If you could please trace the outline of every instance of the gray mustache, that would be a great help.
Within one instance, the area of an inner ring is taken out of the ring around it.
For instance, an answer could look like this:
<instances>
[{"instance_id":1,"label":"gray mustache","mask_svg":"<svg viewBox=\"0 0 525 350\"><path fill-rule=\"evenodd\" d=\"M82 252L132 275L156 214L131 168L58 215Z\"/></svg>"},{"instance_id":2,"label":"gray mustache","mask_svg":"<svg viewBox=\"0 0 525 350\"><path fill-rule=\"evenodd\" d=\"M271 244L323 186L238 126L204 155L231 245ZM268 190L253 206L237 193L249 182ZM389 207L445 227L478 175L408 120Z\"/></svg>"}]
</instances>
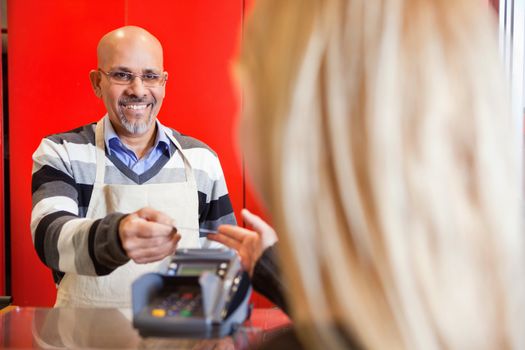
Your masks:
<instances>
[{"instance_id":1,"label":"gray mustache","mask_svg":"<svg viewBox=\"0 0 525 350\"><path fill-rule=\"evenodd\" d=\"M154 100L148 99L144 99L128 98L124 98L119 100L119 103L123 104L136 103L142 103L153 104L154 102Z\"/></svg>"}]
</instances>

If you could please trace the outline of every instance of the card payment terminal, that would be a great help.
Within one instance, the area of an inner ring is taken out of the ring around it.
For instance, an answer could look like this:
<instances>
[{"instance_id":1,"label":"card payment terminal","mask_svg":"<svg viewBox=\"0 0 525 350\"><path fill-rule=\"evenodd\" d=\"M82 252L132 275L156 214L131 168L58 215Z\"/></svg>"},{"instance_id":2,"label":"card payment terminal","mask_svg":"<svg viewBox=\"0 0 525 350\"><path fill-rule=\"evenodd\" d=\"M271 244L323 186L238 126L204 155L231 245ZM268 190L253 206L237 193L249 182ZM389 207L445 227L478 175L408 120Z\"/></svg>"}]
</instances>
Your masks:
<instances>
[{"instance_id":1,"label":"card payment terminal","mask_svg":"<svg viewBox=\"0 0 525 350\"><path fill-rule=\"evenodd\" d=\"M133 326L138 329L141 336L174 336L207 338L224 336L230 334L249 317L249 299L252 291L248 275L242 270L240 261L235 251L228 249L179 249L170 259L159 273L148 273L138 278L132 285Z\"/></svg>"}]
</instances>

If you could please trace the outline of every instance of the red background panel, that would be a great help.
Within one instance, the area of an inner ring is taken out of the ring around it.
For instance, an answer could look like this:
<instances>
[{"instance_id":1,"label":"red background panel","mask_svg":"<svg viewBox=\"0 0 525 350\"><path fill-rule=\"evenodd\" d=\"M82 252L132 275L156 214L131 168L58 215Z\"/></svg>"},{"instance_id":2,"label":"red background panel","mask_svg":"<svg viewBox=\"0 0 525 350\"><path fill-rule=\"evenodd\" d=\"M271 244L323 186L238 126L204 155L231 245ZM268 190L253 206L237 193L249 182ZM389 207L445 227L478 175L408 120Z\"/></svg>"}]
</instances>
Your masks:
<instances>
[{"instance_id":1,"label":"red background panel","mask_svg":"<svg viewBox=\"0 0 525 350\"><path fill-rule=\"evenodd\" d=\"M128 0L127 24L136 25L146 28L156 35L163 45L165 60L165 68L168 72L167 95L159 118L166 124L174 127L180 131L204 141L218 153L223 169L237 218L242 207L242 175L241 168L237 160L234 125L238 110L238 104L235 87L230 76L230 66L237 43L242 17L242 0L214 1L177 1L165 0L155 1L155 6L142 0ZM155 16L144 16L154 8Z\"/></svg>"},{"instance_id":2,"label":"red background panel","mask_svg":"<svg viewBox=\"0 0 525 350\"><path fill-rule=\"evenodd\" d=\"M238 110L238 99L229 75L231 60L236 48L242 16L242 0L215 1L123 0L58 0L52 1L30 0L9 0L8 5L9 39L8 45L10 146L12 274L12 294L16 305L48 306L53 304L56 293L50 271L39 261L32 244L29 226L31 207L31 156L42 138L49 134L64 131L98 119L105 113L103 104L92 93L88 77L89 70L96 68L96 45L103 34L125 24L139 25L150 31L160 39L165 49L165 68L170 73L164 103L159 118L163 123L202 140L216 150L221 160L237 216L243 205L242 172L234 146L235 142L233 127Z\"/></svg>"},{"instance_id":3,"label":"red background panel","mask_svg":"<svg viewBox=\"0 0 525 350\"><path fill-rule=\"evenodd\" d=\"M73 128L100 118L104 112L103 106L94 95L89 84L88 72L96 65L96 46L101 36L108 31L124 24L124 1L68 1L17 0L8 2L8 24L9 125L10 167L12 287L13 302L18 305L29 305L48 306L53 304L56 292L49 269L40 262L33 248L29 226L31 207L31 180L32 154L44 136Z\"/></svg>"}]
</instances>

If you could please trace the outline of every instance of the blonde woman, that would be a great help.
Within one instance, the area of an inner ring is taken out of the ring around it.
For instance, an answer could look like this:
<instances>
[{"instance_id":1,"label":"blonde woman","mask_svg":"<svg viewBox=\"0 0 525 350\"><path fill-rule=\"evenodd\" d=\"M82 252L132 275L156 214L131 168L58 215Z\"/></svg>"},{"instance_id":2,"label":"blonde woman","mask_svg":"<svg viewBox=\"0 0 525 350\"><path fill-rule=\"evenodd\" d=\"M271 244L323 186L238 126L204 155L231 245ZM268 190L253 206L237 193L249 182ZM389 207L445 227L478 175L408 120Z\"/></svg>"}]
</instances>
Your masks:
<instances>
[{"instance_id":1,"label":"blonde woman","mask_svg":"<svg viewBox=\"0 0 525 350\"><path fill-rule=\"evenodd\" d=\"M355 342L365 349L525 349L524 270L524 240L521 222L520 175L516 141L499 64L495 25L489 7L480 0L285 0L259 0L246 25L238 73L245 88L246 106L241 126L242 143L252 177L269 210L279 236L279 249L288 302L299 342L306 349L345 349Z\"/></svg>"}]
</instances>

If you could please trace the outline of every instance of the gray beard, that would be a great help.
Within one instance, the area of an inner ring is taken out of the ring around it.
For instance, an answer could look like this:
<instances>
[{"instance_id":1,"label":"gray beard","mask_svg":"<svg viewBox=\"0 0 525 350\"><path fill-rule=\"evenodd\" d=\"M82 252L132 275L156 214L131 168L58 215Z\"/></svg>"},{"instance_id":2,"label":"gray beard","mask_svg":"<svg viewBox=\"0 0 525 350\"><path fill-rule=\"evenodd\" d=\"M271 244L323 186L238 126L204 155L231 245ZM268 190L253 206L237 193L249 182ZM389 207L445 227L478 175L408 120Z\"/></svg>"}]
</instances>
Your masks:
<instances>
[{"instance_id":1,"label":"gray beard","mask_svg":"<svg viewBox=\"0 0 525 350\"><path fill-rule=\"evenodd\" d=\"M152 116L152 112L151 111L146 121L142 122L141 121L133 122L129 122L126 118L123 113L119 113L118 115L122 126L126 129L126 131L133 135L138 135L143 134L148 131L154 120Z\"/></svg>"}]
</instances>

